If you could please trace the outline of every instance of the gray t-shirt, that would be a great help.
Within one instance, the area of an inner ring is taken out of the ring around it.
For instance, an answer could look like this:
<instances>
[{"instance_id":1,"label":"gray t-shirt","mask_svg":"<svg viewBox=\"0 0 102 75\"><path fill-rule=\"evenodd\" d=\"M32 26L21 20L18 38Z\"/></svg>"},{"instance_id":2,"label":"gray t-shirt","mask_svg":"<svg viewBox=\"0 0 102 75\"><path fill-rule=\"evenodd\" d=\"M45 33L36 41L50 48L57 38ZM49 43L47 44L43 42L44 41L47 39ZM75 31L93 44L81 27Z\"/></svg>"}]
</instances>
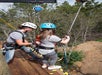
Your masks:
<instances>
[{"instance_id":1,"label":"gray t-shirt","mask_svg":"<svg viewBox=\"0 0 102 75\"><path fill-rule=\"evenodd\" d=\"M19 40L24 40L22 38L24 36L24 37L27 36L24 33L19 30L17 30L20 31L20 32L17 32L15 31L10 33L9 36L8 35L7 42L9 42L9 43L15 43L15 40L18 40L19 39ZM23 33L21 34L21 33ZM20 32L21 32L21 33ZM23 34L23 35L22 35Z\"/></svg>"},{"instance_id":2,"label":"gray t-shirt","mask_svg":"<svg viewBox=\"0 0 102 75\"><path fill-rule=\"evenodd\" d=\"M46 38L42 40L41 41L40 47L41 46L53 48L55 47L55 43L56 43L62 40L61 39L61 38L55 35L50 35L52 36L49 36ZM44 55L45 54L46 54L50 53L54 51L54 49L45 50L43 49L39 49L39 52Z\"/></svg>"}]
</instances>

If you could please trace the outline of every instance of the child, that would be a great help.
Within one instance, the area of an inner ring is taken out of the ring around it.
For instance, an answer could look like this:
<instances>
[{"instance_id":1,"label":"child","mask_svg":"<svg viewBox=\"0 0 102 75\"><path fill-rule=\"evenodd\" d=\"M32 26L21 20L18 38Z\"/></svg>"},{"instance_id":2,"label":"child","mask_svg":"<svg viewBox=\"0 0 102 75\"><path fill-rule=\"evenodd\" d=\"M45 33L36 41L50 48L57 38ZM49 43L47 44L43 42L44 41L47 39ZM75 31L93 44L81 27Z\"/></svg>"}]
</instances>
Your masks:
<instances>
[{"instance_id":1,"label":"child","mask_svg":"<svg viewBox=\"0 0 102 75\"><path fill-rule=\"evenodd\" d=\"M67 44L68 43L70 39L69 36L66 35L65 37L61 39L61 38L55 35L54 36L56 26L54 25L56 24L50 23L42 23L40 26L40 27L42 30L41 34L40 35L40 42L38 43L39 45L39 53L41 53L44 57L42 61L43 63L42 68L47 68L47 66L49 70L58 69L62 67L54 64L56 63L56 62L58 58L57 53L56 54L54 47L55 49L55 45L58 41L59 42L63 44Z\"/></svg>"}]
</instances>

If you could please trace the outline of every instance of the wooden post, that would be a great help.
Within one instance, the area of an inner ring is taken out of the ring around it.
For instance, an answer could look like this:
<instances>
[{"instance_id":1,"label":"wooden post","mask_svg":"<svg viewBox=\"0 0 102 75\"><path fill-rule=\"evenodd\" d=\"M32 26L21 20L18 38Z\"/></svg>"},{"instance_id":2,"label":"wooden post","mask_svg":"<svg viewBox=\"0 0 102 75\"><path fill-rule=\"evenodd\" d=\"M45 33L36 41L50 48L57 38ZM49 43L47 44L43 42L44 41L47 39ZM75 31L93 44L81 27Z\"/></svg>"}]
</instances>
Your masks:
<instances>
[{"instance_id":1,"label":"wooden post","mask_svg":"<svg viewBox=\"0 0 102 75\"><path fill-rule=\"evenodd\" d=\"M0 75L11 75L9 68L5 60L4 55L3 57L1 50L0 52Z\"/></svg>"}]
</instances>

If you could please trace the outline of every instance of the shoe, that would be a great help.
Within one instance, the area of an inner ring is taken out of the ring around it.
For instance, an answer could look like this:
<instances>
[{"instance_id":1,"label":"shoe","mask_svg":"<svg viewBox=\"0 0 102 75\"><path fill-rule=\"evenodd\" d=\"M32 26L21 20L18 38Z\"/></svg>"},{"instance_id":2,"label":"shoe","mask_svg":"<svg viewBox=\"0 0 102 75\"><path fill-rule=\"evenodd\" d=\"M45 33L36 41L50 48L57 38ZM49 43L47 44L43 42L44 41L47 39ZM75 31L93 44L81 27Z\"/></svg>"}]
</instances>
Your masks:
<instances>
[{"instance_id":1,"label":"shoe","mask_svg":"<svg viewBox=\"0 0 102 75\"><path fill-rule=\"evenodd\" d=\"M47 66L48 65L44 64L43 63L42 68L46 68Z\"/></svg>"},{"instance_id":2,"label":"shoe","mask_svg":"<svg viewBox=\"0 0 102 75\"><path fill-rule=\"evenodd\" d=\"M54 66L50 66L49 65L48 70L60 69L61 67L62 66L55 65Z\"/></svg>"}]
</instances>

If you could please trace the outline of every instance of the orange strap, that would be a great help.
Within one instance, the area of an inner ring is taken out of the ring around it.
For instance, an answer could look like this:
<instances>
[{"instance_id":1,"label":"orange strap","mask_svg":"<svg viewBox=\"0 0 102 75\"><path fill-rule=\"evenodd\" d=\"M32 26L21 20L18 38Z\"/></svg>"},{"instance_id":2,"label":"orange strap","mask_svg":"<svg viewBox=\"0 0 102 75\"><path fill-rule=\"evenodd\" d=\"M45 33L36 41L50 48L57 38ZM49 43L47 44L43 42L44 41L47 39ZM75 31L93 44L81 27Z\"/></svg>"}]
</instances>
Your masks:
<instances>
[{"instance_id":1,"label":"orange strap","mask_svg":"<svg viewBox=\"0 0 102 75\"><path fill-rule=\"evenodd\" d=\"M36 41L40 41L40 35L37 35L36 37Z\"/></svg>"}]
</instances>

